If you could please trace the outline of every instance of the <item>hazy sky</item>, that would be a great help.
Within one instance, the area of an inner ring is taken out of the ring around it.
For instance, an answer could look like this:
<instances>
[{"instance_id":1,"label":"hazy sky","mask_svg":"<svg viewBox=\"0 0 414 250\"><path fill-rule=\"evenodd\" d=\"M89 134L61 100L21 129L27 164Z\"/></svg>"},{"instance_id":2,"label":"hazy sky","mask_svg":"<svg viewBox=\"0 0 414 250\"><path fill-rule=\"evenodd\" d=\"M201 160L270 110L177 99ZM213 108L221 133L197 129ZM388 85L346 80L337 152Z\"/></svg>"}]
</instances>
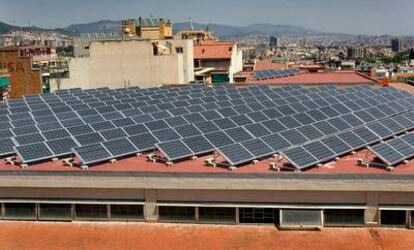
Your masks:
<instances>
[{"instance_id":1,"label":"hazy sky","mask_svg":"<svg viewBox=\"0 0 414 250\"><path fill-rule=\"evenodd\" d=\"M375 34L414 35L414 0L248 0L144 0L9 0L0 0L0 21L18 25L34 25L47 28L56 27L63 27L75 23L82 23L106 19L120 20L125 18L151 15L168 18L175 22L187 21L191 17L195 22L206 23L216 23L234 25L246 25L254 23L287 24L296 25L326 31L361 34L359 33Z\"/></svg>"}]
</instances>

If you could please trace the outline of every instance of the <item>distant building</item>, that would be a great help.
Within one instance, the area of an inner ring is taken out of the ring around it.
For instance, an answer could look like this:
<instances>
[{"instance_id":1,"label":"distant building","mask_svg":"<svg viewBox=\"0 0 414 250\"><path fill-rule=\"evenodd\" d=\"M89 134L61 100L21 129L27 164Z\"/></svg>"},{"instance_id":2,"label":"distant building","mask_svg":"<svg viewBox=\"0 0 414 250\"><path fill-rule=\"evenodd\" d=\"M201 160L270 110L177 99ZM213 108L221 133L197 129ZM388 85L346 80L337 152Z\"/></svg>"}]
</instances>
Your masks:
<instances>
[{"instance_id":1,"label":"distant building","mask_svg":"<svg viewBox=\"0 0 414 250\"><path fill-rule=\"evenodd\" d=\"M143 38L152 39L170 39L173 37L172 24L169 20L167 21L162 18L144 17L140 17L137 22L136 18L122 21L122 35L131 37L136 36Z\"/></svg>"},{"instance_id":2,"label":"distant building","mask_svg":"<svg viewBox=\"0 0 414 250\"><path fill-rule=\"evenodd\" d=\"M243 70L243 52L238 46L238 42L226 41L221 41L208 40L197 42L194 46L194 63L196 80L214 84L223 83L233 83L235 74Z\"/></svg>"},{"instance_id":3,"label":"distant building","mask_svg":"<svg viewBox=\"0 0 414 250\"><path fill-rule=\"evenodd\" d=\"M42 84L41 71L37 69L33 69L32 65L34 57L38 56L45 51L47 51L47 47L31 46L23 46L19 47L14 47L0 48L0 65L8 71L9 79L10 84L8 90L8 98L20 98L24 95L38 94L42 93Z\"/></svg>"},{"instance_id":4,"label":"distant building","mask_svg":"<svg viewBox=\"0 0 414 250\"><path fill-rule=\"evenodd\" d=\"M118 88L122 88L132 86L137 86L145 88L159 86L165 84L185 84L194 81L193 40L132 40L123 40L91 41L89 44L89 57L79 58L72 58L69 63L69 78L55 79L51 82L51 90L74 88L81 88L86 89L103 87Z\"/></svg>"},{"instance_id":5,"label":"distant building","mask_svg":"<svg viewBox=\"0 0 414 250\"><path fill-rule=\"evenodd\" d=\"M77 37L73 39L74 49L74 56L75 58L82 57L89 57L89 46L90 42L96 41L123 40L123 39L120 33L85 33L80 35L80 37Z\"/></svg>"},{"instance_id":6,"label":"distant building","mask_svg":"<svg viewBox=\"0 0 414 250\"><path fill-rule=\"evenodd\" d=\"M279 40L277 37L273 36L271 36L270 39L270 49L273 50L278 49L276 48L280 47Z\"/></svg>"},{"instance_id":7,"label":"distant building","mask_svg":"<svg viewBox=\"0 0 414 250\"><path fill-rule=\"evenodd\" d=\"M191 39L195 41L211 40L215 40L215 38L213 36L212 32L211 32L207 30L183 30L176 33L176 37L180 39Z\"/></svg>"},{"instance_id":8,"label":"distant building","mask_svg":"<svg viewBox=\"0 0 414 250\"><path fill-rule=\"evenodd\" d=\"M402 52L403 50L403 40L400 38L395 38L391 40L391 48L393 52L398 53Z\"/></svg>"},{"instance_id":9,"label":"distant building","mask_svg":"<svg viewBox=\"0 0 414 250\"><path fill-rule=\"evenodd\" d=\"M7 69L0 65L0 101L2 101L6 98L8 94L8 90L10 83L10 81Z\"/></svg>"},{"instance_id":10,"label":"distant building","mask_svg":"<svg viewBox=\"0 0 414 250\"><path fill-rule=\"evenodd\" d=\"M365 56L365 49L362 47L351 47L347 49L347 58L350 59L354 60L357 59L363 59Z\"/></svg>"}]
</instances>

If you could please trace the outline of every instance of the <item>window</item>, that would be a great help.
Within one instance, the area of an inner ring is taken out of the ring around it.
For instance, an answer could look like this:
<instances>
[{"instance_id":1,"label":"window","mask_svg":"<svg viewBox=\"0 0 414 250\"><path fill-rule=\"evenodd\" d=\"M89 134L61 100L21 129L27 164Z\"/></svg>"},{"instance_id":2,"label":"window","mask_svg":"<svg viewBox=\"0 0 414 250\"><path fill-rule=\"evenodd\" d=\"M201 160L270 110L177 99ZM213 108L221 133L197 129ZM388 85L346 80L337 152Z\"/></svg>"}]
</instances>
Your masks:
<instances>
[{"instance_id":1,"label":"window","mask_svg":"<svg viewBox=\"0 0 414 250\"><path fill-rule=\"evenodd\" d=\"M70 204L40 204L39 207L39 219L42 220L59 220L70 221L72 218L72 205Z\"/></svg>"},{"instance_id":2,"label":"window","mask_svg":"<svg viewBox=\"0 0 414 250\"><path fill-rule=\"evenodd\" d=\"M381 217L380 219L382 227L383 226L405 226L406 224L406 211L402 210L382 210L380 211Z\"/></svg>"},{"instance_id":3,"label":"window","mask_svg":"<svg viewBox=\"0 0 414 250\"><path fill-rule=\"evenodd\" d=\"M116 220L141 220L144 218L143 213L143 206L141 205L111 205L111 219Z\"/></svg>"},{"instance_id":4,"label":"window","mask_svg":"<svg viewBox=\"0 0 414 250\"><path fill-rule=\"evenodd\" d=\"M271 208L240 208L239 211L239 222L241 223L262 224L279 224L279 209Z\"/></svg>"},{"instance_id":5,"label":"window","mask_svg":"<svg viewBox=\"0 0 414 250\"><path fill-rule=\"evenodd\" d=\"M410 228L414 228L414 211L410 211L410 218L411 216L410 224Z\"/></svg>"},{"instance_id":6,"label":"window","mask_svg":"<svg viewBox=\"0 0 414 250\"><path fill-rule=\"evenodd\" d=\"M321 227L322 225L322 215L321 210L282 210L281 213L281 226L284 227L300 227L298 228L307 227Z\"/></svg>"},{"instance_id":7,"label":"window","mask_svg":"<svg viewBox=\"0 0 414 250\"><path fill-rule=\"evenodd\" d=\"M161 221L182 222L194 222L195 220L195 208L193 207L180 207L160 206L159 208L158 206L159 216L159 220Z\"/></svg>"},{"instance_id":8,"label":"window","mask_svg":"<svg viewBox=\"0 0 414 250\"><path fill-rule=\"evenodd\" d=\"M33 203L5 203L4 206L5 209L4 214L5 218L8 219L35 220L36 218L36 205Z\"/></svg>"},{"instance_id":9,"label":"window","mask_svg":"<svg viewBox=\"0 0 414 250\"><path fill-rule=\"evenodd\" d=\"M107 205L93 204L76 204L75 207L75 211L76 219L95 220L100 220L107 219L108 217L107 209Z\"/></svg>"},{"instance_id":10,"label":"window","mask_svg":"<svg viewBox=\"0 0 414 250\"><path fill-rule=\"evenodd\" d=\"M178 54L182 54L183 52L183 47L176 47L176 53Z\"/></svg>"},{"instance_id":11,"label":"window","mask_svg":"<svg viewBox=\"0 0 414 250\"><path fill-rule=\"evenodd\" d=\"M235 223L235 208L229 208L209 207L200 207L199 210L199 221L202 223Z\"/></svg>"},{"instance_id":12,"label":"window","mask_svg":"<svg viewBox=\"0 0 414 250\"><path fill-rule=\"evenodd\" d=\"M324 218L325 226L363 226L365 222L364 221L364 212L366 212L362 209L328 209L324 210Z\"/></svg>"}]
</instances>

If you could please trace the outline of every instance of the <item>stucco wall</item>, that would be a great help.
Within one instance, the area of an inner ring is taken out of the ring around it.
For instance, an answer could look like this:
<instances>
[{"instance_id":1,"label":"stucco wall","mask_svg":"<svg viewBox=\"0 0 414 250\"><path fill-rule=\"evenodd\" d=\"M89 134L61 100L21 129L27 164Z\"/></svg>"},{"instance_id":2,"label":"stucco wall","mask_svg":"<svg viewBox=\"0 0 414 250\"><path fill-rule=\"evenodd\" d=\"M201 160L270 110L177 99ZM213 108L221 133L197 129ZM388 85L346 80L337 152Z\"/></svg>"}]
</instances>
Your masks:
<instances>
[{"instance_id":1,"label":"stucco wall","mask_svg":"<svg viewBox=\"0 0 414 250\"><path fill-rule=\"evenodd\" d=\"M61 80L60 88L97 88L101 87L120 88L131 86L138 86L143 88L159 86L165 84L184 84L194 80L193 64L192 59L192 44L187 41L171 41L173 48L171 54L163 55L153 55L153 41L96 41L90 43L90 58L76 58L71 61L69 65L70 71L70 78ZM175 47L183 47L185 52L182 54L175 53ZM55 90L58 84L53 80L51 89Z\"/></svg>"}]
</instances>

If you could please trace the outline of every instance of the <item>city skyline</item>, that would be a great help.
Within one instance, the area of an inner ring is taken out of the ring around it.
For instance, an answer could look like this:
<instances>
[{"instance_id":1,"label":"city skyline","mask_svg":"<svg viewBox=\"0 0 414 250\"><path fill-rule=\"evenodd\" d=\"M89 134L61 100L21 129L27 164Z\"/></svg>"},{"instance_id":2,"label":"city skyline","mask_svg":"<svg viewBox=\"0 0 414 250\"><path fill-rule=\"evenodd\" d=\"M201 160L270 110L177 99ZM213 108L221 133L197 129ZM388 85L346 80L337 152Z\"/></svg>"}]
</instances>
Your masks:
<instances>
[{"instance_id":1,"label":"city skyline","mask_svg":"<svg viewBox=\"0 0 414 250\"><path fill-rule=\"evenodd\" d=\"M208 2L196 0L183 0L178 3L161 0L157 0L149 2L126 0L121 1L109 0L90 0L86 1L74 0L69 2L61 0L26 0L20 1L0 0L0 14L2 21L10 24L23 26L32 25L47 28L65 27L71 24L86 23L105 19L120 20L125 18L151 15L169 18L174 22L184 22L191 19L198 23L213 23L237 26L244 26L257 23L262 23L300 26L326 32L334 32L352 34L366 34L379 35L383 34L398 35L414 35L414 31L410 25L410 10L414 8L414 2L407 0L398 0L391 3L384 0L375 1L367 0L363 2L352 0L345 2L322 0L313 1L297 0L292 1L280 0L275 1L265 0L258 0L253 3L230 0L223 2L212 0ZM40 14L47 9L47 15Z\"/></svg>"}]
</instances>

